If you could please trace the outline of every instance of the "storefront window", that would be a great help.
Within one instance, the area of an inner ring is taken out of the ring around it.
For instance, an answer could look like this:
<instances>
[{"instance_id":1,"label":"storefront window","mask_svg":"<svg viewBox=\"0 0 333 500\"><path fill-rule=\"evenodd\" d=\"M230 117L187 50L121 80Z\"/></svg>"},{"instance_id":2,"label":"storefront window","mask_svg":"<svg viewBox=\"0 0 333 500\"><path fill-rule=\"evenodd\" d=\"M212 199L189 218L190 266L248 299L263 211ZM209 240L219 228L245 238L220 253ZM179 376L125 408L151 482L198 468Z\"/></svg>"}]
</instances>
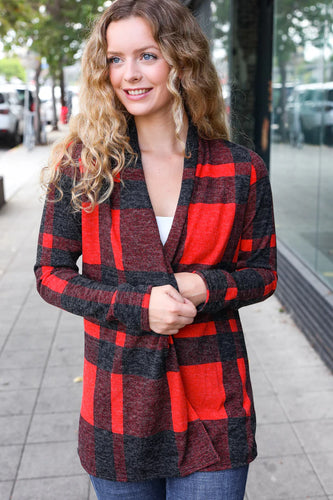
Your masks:
<instances>
[{"instance_id":1,"label":"storefront window","mask_svg":"<svg viewBox=\"0 0 333 500\"><path fill-rule=\"evenodd\" d=\"M271 178L275 202L278 237L308 265L317 273L320 278L333 289L333 4L332 0L317 2L307 0L301 3L296 0L276 0L273 81L273 106L271 160Z\"/></svg>"}]
</instances>

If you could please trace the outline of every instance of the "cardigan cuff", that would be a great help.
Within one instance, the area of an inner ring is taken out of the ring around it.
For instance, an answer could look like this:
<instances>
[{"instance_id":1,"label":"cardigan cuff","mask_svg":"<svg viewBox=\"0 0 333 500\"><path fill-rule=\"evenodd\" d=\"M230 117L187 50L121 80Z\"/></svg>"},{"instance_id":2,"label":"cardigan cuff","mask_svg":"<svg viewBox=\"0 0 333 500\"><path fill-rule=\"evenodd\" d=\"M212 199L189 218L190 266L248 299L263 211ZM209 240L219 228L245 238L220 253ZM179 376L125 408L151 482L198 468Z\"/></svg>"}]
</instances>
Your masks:
<instances>
[{"instance_id":1,"label":"cardigan cuff","mask_svg":"<svg viewBox=\"0 0 333 500\"><path fill-rule=\"evenodd\" d=\"M151 284L147 289L143 297L141 309L141 330L146 331L151 331L150 325L149 322L149 307L151 291L153 287Z\"/></svg>"},{"instance_id":2,"label":"cardigan cuff","mask_svg":"<svg viewBox=\"0 0 333 500\"><path fill-rule=\"evenodd\" d=\"M207 288L207 292L206 301L199 306L198 311L201 312L213 312L217 310L222 308L224 304L228 287L228 283L225 274L218 269L210 269L204 270L195 271L204 281Z\"/></svg>"},{"instance_id":3,"label":"cardigan cuff","mask_svg":"<svg viewBox=\"0 0 333 500\"><path fill-rule=\"evenodd\" d=\"M123 323L126 327L141 331L142 330L149 331L149 314L148 314L151 286L141 286L133 287L127 284L118 285L116 292L114 293L110 307L106 317L107 321L112 321L116 319Z\"/></svg>"}]
</instances>

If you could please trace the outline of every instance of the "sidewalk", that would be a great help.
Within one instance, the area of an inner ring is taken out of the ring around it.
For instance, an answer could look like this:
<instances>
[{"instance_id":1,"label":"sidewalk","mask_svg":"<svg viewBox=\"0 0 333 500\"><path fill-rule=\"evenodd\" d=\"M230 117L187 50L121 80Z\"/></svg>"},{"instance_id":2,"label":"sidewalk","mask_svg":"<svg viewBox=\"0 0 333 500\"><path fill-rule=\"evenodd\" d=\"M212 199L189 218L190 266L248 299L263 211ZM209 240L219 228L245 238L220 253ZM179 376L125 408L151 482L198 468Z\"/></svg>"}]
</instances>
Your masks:
<instances>
[{"instance_id":1,"label":"sidewalk","mask_svg":"<svg viewBox=\"0 0 333 500\"><path fill-rule=\"evenodd\" d=\"M21 189L13 192L0 212L0 462L0 500L95 500L95 496L77 457L77 429L82 385L79 378L82 374L83 344L82 320L46 304L37 294L32 269L35 258L36 244L42 205L39 199L38 175L48 156L49 148L45 146L28 153L22 145L6 154L6 167L25 174ZM241 312L248 347L258 421L258 440L259 458L251 465L247 489L247 500L333 499L333 377L287 314L281 311L279 302L273 297L265 302L245 308Z\"/></svg>"}]
</instances>

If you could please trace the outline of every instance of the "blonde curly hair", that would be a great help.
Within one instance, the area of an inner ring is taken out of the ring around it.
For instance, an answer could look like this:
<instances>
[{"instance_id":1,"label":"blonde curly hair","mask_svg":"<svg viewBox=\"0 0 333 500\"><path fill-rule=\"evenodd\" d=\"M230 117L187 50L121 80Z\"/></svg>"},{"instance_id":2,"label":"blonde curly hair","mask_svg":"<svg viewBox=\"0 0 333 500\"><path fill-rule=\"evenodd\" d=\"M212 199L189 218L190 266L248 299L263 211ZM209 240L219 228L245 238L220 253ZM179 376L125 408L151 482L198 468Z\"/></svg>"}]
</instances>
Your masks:
<instances>
[{"instance_id":1,"label":"blonde curly hair","mask_svg":"<svg viewBox=\"0 0 333 500\"><path fill-rule=\"evenodd\" d=\"M80 113L70 120L68 136L53 147L44 184L56 186L61 199L62 195L60 180L63 169L69 166L74 167L74 178L72 190L72 204L75 210L81 210L83 197L87 202L84 210L91 210L110 196L114 185L114 178L124 169L129 152L131 160L135 155L129 143L128 130L128 121L130 116L115 94L110 82L107 55L106 31L111 22L136 16L145 19L151 27L153 36L170 68L169 78L167 86L173 97L172 112L175 125L176 137L180 134L185 109L198 131L199 136L208 139L229 138L227 119L220 81L211 59L209 42L190 11L177 0L115 0L96 21L86 44L82 60L82 71L80 97ZM82 148L81 159L83 167L79 169L75 152L79 144ZM108 188L101 191L102 185L106 180Z\"/></svg>"}]
</instances>

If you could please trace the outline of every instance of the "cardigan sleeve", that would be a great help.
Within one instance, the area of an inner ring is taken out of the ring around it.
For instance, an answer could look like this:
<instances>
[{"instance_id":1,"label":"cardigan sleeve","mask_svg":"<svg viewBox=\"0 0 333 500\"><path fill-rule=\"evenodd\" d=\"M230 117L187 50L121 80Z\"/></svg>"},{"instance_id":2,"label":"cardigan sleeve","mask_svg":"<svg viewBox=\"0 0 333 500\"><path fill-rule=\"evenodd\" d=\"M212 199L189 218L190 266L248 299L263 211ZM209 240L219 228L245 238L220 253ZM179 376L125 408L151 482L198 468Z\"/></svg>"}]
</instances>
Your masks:
<instances>
[{"instance_id":1,"label":"cardigan sleeve","mask_svg":"<svg viewBox=\"0 0 333 500\"><path fill-rule=\"evenodd\" d=\"M205 280L207 290L206 302L198 307L200 312L213 312L230 307L234 309L264 300L274 293L277 284L276 261L276 243L272 196L268 173L263 161L257 154L252 153L252 160L249 193L246 206L243 228L238 247L236 270L232 272L222 269L207 269L195 271Z\"/></svg>"},{"instance_id":2,"label":"cardigan sleeve","mask_svg":"<svg viewBox=\"0 0 333 500\"><path fill-rule=\"evenodd\" d=\"M37 290L44 300L67 311L97 321L107 327L110 321L118 320L130 328L138 330L150 331L148 314L148 310L151 286L132 286L126 283L116 286L109 285L89 278L79 273L77 262L82 252L81 213L73 213L71 205L71 192L72 180L70 175L63 175L61 181L63 196L60 201L54 201L57 196L56 188L51 187L45 203L42 217L38 242L37 259L34 269L37 282Z\"/></svg>"}]
</instances>

